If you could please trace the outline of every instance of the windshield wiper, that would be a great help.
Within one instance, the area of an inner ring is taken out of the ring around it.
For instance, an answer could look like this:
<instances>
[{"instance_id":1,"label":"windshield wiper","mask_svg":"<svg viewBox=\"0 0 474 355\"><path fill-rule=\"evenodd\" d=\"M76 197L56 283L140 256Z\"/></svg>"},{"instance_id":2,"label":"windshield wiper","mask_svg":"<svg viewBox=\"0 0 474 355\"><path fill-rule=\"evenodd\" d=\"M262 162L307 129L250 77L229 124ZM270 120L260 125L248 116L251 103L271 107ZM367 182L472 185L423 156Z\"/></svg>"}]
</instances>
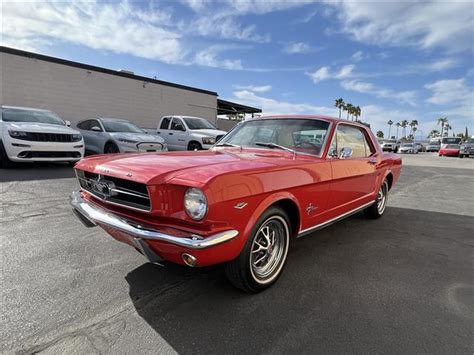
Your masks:
<instances>
[{"instance_id":1,"label":"windshield wiper","mask_svg":"<svg viewBox=\"0 0 474 355\"><path fill-rule=\"evenodd\" d=\"M241 148L241 146L234 144L223 142L225 143L216 144L216 146L221 146L234 147Z\"/></svg>"},{"instance_id":2,"label":"windshield wiper","mask_svg":"<svg viewBox=\"0 0 474 355\"><path fill-rule=\"evenodd\" d=\"M270 143L256 142L255 145L260 146L264 146L264 147L281 149L282 150L293 153L294 157L296 156L296 151L292 149L274 143Z\"/></svg>"}]
</instances>

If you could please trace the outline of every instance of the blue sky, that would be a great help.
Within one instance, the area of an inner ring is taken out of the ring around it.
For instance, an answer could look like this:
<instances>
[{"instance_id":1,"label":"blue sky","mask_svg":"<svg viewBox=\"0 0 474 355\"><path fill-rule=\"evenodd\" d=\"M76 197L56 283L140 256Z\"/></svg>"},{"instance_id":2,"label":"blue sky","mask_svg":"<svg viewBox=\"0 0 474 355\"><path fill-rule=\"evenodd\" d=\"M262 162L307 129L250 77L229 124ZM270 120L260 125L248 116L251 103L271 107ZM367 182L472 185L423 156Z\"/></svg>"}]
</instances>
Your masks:
<instances>
[{"instance_id":1,"label":"blue sky","mask_svg":"<svg viewBox=\"0 0 474 355\"><path fill-rule=\"evenodd\" d=\"M266 114L299 114L308 113L337 115L333 100L340 97L362 108L361 119L371 123L373 131L382 130L387 134L388 128L386 122L417 119L420 123L419 132L426 135L436 127L436 118L446 116L457 134L467 127L474 134L474 2L414 2L274 1L203 1L197 0L137 2L130 1L46 2L21 2L8 0L1 3L1 41L4 45L114 69L128 69L142 75L216 91L222 98L262 108Z\"/></svg>"}]
</instances>

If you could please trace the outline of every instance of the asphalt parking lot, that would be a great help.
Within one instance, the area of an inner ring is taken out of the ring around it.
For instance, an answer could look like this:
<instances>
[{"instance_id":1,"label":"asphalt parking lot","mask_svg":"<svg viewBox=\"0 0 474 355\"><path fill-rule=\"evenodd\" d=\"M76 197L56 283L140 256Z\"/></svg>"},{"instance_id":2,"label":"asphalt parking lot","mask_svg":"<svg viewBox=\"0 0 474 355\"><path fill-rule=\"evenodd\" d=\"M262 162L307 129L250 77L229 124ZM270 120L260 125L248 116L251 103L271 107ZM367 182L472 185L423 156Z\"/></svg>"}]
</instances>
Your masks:
<instances>
[{"instance_id":1,"label":"asphalt parking lot","mask_svg":"<svg viewBox=\"0 0 474 355\"><path fill-rule=\"evenodd\" d=\"M474 159L440 158L431 154L420 154L415 156L403 156L404 166L400 180L391 193L386 214L381 220L369 221L359 214L292 243L286 269L278 283L266 292L251 297L235 289L226 280L221 267L197 270L180 267L160 267L146 263L142 256L127 246L114 241L98 228L86 229L72 214L67 202L70 191L77 188L72 169L66 166L54 165L26 166L10 170L1 170L1 208L2 306L0 351L60 353L174 353L293 353L473 353L474 313Z\"/></svg>"}]
</instances>

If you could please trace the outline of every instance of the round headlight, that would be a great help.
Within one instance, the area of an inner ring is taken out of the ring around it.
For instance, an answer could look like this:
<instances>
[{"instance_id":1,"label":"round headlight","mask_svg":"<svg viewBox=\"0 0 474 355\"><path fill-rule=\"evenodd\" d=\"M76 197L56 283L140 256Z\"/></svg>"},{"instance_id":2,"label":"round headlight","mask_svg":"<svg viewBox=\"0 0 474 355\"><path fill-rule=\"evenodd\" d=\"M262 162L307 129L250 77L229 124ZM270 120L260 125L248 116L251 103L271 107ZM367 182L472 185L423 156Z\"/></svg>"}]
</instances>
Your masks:
<instances>
[{"instance_id":1,"label":"round headlight","mask_svg":"<svg viewBox=\"0 0 474 355\"><path fill-rule=\"evenodd\" d=\"M185 210L189 217L195 220L199 220L203 219L207 211L207 200L205 194L200 189L196 188L189 188L186 192L184 198L184 206Z\"/></svg>"}]
</instances>

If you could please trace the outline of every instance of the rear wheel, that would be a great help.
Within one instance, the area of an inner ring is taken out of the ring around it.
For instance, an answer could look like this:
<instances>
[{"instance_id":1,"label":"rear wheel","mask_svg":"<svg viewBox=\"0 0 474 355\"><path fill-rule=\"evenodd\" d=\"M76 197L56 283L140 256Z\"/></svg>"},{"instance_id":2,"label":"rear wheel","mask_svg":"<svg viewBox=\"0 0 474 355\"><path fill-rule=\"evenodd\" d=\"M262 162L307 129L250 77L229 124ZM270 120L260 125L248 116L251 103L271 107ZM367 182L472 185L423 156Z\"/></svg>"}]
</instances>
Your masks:
<instances>
[{"instance_id":1,"label":"rear wheel","mask_svg":"<svg viewBox=\"0 0 474 355\"><path fill-rule=\"evenodd\" d=\"M118 153L120 152L119 149L115 143L110 142L106 144L104 148L104 153L107 154Z\"/></svg>"},{"instance_id":2,"label":"rear wheel","mask_svg":"<svg viewBox=\"0 0 474 355\"><path fill-rule=\"evenodd\" d=\"M364 214L371 219L375 219L379 218L384 214L386 207L388 196L389 188L388 181L385 179L379 190L375 201L372 205L364 210Z\"/></svg>"},{"instance_id":3,"label":"rear wheel","mask_svg":"<svg viewBox=\"0 0 474 355\"><path fill-rule=\"evenodd\" d=\"M238 258L230 262L226 266L226 274L231 283L236 287L250 293L257 293L273 285L281 274L287 257L291 227L287 214L281 208L273 207L263 213L256 224L241 253Z\"/></svg>"},{"instance_id":4,"label":"rear wheel","mask_svg":"<svg viewBox=\"0 0 474 355\"><path fill-rule=\"evenodd\" d=\"M464 158L464 156L465 155L461 154L460 153L459 158Z\"/></svg>"}]
</instances>

